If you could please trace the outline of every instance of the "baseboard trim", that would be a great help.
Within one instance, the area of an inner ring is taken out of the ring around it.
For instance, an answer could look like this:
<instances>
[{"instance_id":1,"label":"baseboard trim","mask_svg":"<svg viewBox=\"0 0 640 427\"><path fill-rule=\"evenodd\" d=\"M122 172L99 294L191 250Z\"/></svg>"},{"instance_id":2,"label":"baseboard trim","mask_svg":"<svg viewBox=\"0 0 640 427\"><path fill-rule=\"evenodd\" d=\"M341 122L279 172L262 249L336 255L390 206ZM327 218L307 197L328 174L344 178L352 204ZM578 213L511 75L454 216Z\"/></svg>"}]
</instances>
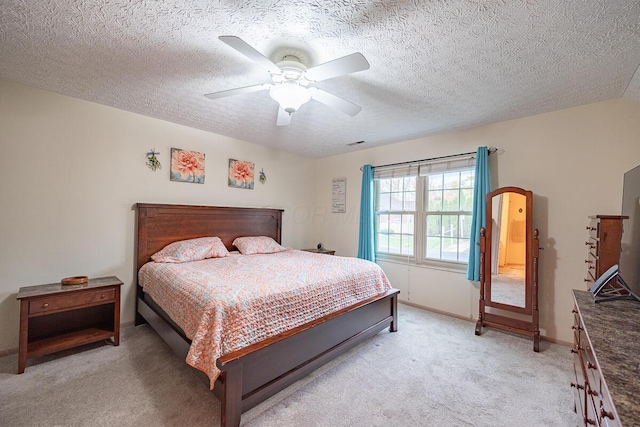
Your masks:
<instances>
[{"instance_id":1,"label":"baseboard trim","mask_svg":"<svg viewBox=\"0 0 640 427\"><path fill-rule=\"evenodd\" d=\"M6 350L0 350L0 357L8 356L9 355L18 353L18 347Z\"/></svg>"},{"instance_id":2,"label":"baseboard trim","mask_svg":"<svg viewBox=\"0 0 640 427\"><path fill-rule=\"evenodd\" d=\"M451 317L470 322L475 322L476 319L469 318L461 315L429 307L414 303L402 300L398 300L399 303L421 309L438 314L444 315L450 317Z\"/></svg>"},{"instance_id":3,"label":"baseboard trim","mask_svg":"<svg viewBox=\"0 0 640 427\"><path fill-rule=\"evenodd\" d=\"M454 318L467 321L471 323L475 323L477 319L470 318L460 315L428 307L418 304L402 300L398 300L399 303L421 309L438 314L443 315ZM558 339L541 335L541 340L560 345L567 347L573 347L573 343ZM517 334L513 335L522 336ZM504 331L502 331L508 333L510 332Z\"/></svg>"}]
</instances>

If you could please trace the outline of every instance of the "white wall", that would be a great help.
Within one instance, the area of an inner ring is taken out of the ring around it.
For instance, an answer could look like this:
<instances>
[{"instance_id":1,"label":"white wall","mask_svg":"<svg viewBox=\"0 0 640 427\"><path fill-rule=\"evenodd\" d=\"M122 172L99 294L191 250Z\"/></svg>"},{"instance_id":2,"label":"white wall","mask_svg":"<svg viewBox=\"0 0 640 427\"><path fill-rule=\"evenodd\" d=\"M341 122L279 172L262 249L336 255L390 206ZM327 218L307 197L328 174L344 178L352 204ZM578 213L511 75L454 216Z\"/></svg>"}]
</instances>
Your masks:
<instances>
[{"instance_id":1,"label":"white wall","mask_svg":"<svg viewBox=\"0 0 640 427\"><path fill-rule=\"evenodd\" d=\"M490 158L493 188L504 186L517 186L534 191L534 226L540 229L542 251L540 262L540 302L542 335L559 341L572 342L571 289L585 289L586 225L590 214L620 214L623 173L640 163L640 104L626 99L617 99L466 130L428 137L318 160L316 185L317 209L330 212L331 200L330 184L333 177L347 177L347 214L328 214L316 221L315 240L322 240L326 247L336 249L338 255L353 256L357 255L359 205L361 178L360 167L364 164L378 165L474 151L480 146L495 146L505 151L502 155ZM478 312L478 287L462 274L433 269L380 262L393 284L402 291L401 298L420 305L475 320Z\"/></svg>"},{"instance_id":2,"label":"white wall","mask_svg":"<svg viewBox=\"0 0 640 427\"><path fill-rule=\"evenodd\" d=\"M0 351L18 347L19 303L16 299L17 290L23 286L57 282L64 277L79 275L94 277L116 275L123 281L122 322L131 322L134 315L134 204L138 202L284 208L283 245L300 248L314 244L308 224L315 200L313 183L315 167L313 160L147 117L0 80L0 242ZM171 147L200 151L206 154L206 176L204 185L169 181L169 159ZM254 161L256 172L263 168L267 176L266 185L256 181L254 190L229 188L227 184L228 158ZM161 169L153 173L145 164L145 155L152 147L160 152Z\"/></svg>"}]
</instances>

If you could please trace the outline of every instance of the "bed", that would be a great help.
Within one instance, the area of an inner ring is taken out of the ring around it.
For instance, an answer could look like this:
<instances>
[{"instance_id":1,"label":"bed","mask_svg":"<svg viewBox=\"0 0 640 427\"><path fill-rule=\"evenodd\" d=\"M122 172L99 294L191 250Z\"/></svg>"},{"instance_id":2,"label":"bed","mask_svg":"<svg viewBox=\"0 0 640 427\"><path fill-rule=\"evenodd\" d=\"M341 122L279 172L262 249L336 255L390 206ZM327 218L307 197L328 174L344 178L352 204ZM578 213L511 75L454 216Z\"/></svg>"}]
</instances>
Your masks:
<instances>
[{"instance_id":1,"label":"bed","mask_svg":"<svg viewBox=\"0 0 640 427\"><path fill-rule=\"evenodd\" d=\"M238 426L243 412L263 401L334 358L386 328L393 332L397 330L397 289L387 289L380 293L278 334L222 355L216 359L216 367L219 371L213 390L221 402L221 426ZM148 262L153 254L173 242L207 236L218 236L229 250L233 249L232 244L237 236L269 236L280 244L282 228L282 210L266 208L246 208L153 204L136 204L137 216L136 274ZM179 357L186 359L192 343L183 329L146 293L138 282L136 294L136 325L147 323L157 332ZM209 385L210 377L196 370ZM320 257L331 257L328 255L314 255Z\"/></svg>"}]
</instances>

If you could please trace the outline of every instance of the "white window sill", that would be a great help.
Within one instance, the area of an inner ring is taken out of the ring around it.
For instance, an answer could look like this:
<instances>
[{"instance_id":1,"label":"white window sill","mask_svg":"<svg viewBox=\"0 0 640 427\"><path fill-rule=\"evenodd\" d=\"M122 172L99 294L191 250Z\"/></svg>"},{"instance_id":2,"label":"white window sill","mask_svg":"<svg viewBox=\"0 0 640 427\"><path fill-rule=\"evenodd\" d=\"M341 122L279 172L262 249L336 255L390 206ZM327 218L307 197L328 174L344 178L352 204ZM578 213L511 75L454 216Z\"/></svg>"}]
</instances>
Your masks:
<instances>
[{"instance_id":1,"label":"white window sill","mask_svg":"<svg viewBox=\"0 0 640 427\"><path fill-rule=\"evenodd\" d=\"M376 261L384 262L403 265L409 265L414 267L432 269L444 271L461 274L466 274L467 270L467 264L461 263L432 260L426 260L419 262L414 258L405 256L396 256L384 254L376 254Z\"/></svg>"}]
</instances>

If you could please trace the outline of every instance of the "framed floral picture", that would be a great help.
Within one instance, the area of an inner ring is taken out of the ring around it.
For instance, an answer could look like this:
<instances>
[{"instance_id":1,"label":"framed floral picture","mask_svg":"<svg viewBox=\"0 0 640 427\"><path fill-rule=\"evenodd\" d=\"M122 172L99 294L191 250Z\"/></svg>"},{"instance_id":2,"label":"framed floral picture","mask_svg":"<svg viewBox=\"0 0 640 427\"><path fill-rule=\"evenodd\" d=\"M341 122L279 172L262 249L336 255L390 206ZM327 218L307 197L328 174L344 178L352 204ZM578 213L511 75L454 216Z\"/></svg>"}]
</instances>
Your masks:
<instances>
[{"instance_id":1,"label":"framed floral picture","mask_svg":"<svg viewBox=\"0 0 640 427\"><path fill-rule=\"evenodd\" d=\"M229 159L229 170L228 183L229 187L252 189L254 188L254 163L247 161Z\"/></svg>"},{"instance_id":2,"label":"framed floral picture","mask_svg":"<svg viewBox=\"0 0 640 427\"><path fill-rule=\"evenodd\" d=\"M205 154L198 152L172 148L171 151L171 162L170 179L173 181L197 183L203 184L205 179Z\"/></svg>"}]
</instances>

